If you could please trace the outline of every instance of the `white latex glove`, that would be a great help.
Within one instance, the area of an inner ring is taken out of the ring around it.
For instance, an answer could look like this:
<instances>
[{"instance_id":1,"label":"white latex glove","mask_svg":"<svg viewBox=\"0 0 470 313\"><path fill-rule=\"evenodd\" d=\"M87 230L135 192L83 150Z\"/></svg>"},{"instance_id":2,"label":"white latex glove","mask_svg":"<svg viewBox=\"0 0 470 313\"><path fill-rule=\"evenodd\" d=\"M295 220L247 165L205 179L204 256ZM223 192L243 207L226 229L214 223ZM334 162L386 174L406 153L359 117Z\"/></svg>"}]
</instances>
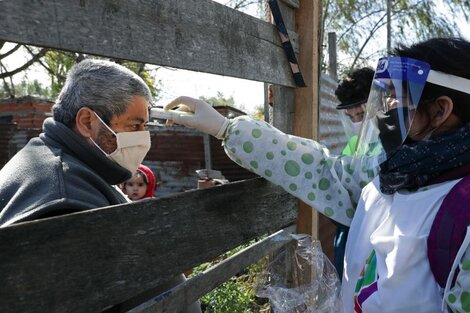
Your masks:
<instances>
[{"instance_id":1,"label":"white latex glove","mask_svg":"<svg viewBox=\"0 0 470 313\"><path fill-rule=\"evenodd\" d=\"M189 97L183 96L175 99L164 107L165 110L170 110L178 106L178 110L188 112L193 112L193 115L182 115L174 114L172 119L175 123L183 125L187 127L195 128L203 132L211 135L219 139L224 139L229 120L218 112L209 104L202 100L196 99Z\"/></svg>"}]
</instances>

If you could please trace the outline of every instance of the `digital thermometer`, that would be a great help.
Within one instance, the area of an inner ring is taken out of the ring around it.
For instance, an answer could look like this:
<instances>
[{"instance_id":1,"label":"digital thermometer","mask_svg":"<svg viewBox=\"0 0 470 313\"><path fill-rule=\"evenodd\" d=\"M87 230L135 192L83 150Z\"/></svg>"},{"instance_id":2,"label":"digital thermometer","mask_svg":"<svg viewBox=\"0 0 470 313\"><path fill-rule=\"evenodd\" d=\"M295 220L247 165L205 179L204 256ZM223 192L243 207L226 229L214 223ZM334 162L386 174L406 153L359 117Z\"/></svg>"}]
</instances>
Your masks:
<instances>
[{"instance_id":1,"label":"digital thermometer","mask_svg":"<svg viewBox=\"0 0 470 313\"><path fill-rule=\"evenodd\" d=\"M150 113L150 118L163 119L171 120L172 119L176 116L190 116L194 113L175 110L165 110L161 108L151 108Z\"/></svg>"}]
</instances>

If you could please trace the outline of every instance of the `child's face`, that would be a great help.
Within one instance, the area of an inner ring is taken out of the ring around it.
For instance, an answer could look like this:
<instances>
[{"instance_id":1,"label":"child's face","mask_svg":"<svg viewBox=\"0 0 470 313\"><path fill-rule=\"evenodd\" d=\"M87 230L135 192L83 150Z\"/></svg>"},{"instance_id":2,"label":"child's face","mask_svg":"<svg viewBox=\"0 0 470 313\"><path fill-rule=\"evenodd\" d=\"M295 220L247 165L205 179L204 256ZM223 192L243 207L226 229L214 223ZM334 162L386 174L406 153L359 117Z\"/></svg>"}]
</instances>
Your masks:
<instances>
[{"instance_id":1,"label":"child's face","mask_svg":"<svg viewBox=\"0 0 470 313\"><path fill-rule=\"evenodd\" d=\"M145 194L147 190L147 184L144 180L144 178L140 175L136 175L126 182L124 186L124 193L127 194L129 199L134 201L135 200L141 199Z\"/></svg>"}]
</instances>

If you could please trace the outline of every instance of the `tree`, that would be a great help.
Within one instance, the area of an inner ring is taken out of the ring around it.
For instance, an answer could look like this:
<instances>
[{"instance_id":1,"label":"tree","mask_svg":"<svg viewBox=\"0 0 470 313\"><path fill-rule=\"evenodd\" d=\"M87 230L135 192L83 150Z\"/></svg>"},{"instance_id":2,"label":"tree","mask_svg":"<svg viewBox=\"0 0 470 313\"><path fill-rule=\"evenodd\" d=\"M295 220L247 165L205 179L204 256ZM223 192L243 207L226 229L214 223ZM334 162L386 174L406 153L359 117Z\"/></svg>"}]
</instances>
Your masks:
<instances>
[{"instance_id":1,"label":"tree","mask_svg":"<svg viewBox=\"0 0 470 313\"><path fill-rule=\"evenodd\" d=\"M148 65L143 63L121 60L112 60L126 67L131 70L142 78L149 88L154 98L158 99L160 95L159 94L162 85L161 80L156 80L156 74L159 68L161 68L157 66L151 67Z\"/></svg>"},{"instance_id":2,"label":"tree","mask_svg":"<svg viewBox=\"0 0 470 313\"><path fill-rule=\"evenodd\" d=\"M31 96L47 99L51 98L50 97L50 88L46 87L41 83L37 80L29 81L27 79L23 79L19 84L14 85L14 90L6 89L5 90L5 86L0 86L0 99L5 98L11 98L13 93L14 97Z\"/></svg>"},{"instance_id":3,"label":"tree","mask_svg":"<svg viewBox=\"0 0 470 313\"><path fill-rule=\"evenodd\" d=\"M376 58L387 54L386 47L387 1L359 0L325 0L323 7L323 32L332 31L337 32L337 44L338 54L344 55L338 67L340 73L344 72L356 67L366 65L372 60L376 61ZM470 2L466 0L442 0L440 4L436 1L408 0L393 0L391 4L391 36L393 40L392 47L398 43L408 44L437 36L461 36L457 22L458 16L468 20L470 9ZM326 69L325 53L323 53L322 70ZM452 12L453 18L446 17L445 11ZM322 34L324 44L326 48L326 38Z\"/></svg>"},{"instance_id":4,"label":"tree","mask_svg":"<svg viewBox=\"0 0 470 313\"><path fill-rule=\"evenodd\" d=\"M28 52L30 56L24 63L18 66L14 70L9 70L4 63L4 59L16 53L20 52L23 45L17 43L16 45L4 53L0 54L0 80L2 81L2 85L0 90L0 94L4 97L16 97L16 90L15 86L13 82L13 76L26 70L32 65L42 58L48 50L46 48L36 49L28 48ZM0 50L7 43L0 40Z\"/></svg>"},{"instance_id":5,"label":"tree","mask_svg":"<svg viewBox=\"0 0 470 313\"><path fill-rule=\"evenodd\" d=\"M66 79L66 76L68 72L74 64L82 60L85 57L81 54L70 52L63 52L56 50L51 50L46 53L44 58L38 61L46 70L51 80L51 95L54 99L58 95L64 84Z\"/></svg>"},{"instance_id":6,"label":"tree","mask_svg":"<svg viewBox=\"0 0 470 313\"><path fill-rule=\"evenodd\" d=\"M246 11L254 7L256 7L258 17L262 18L266 16L267 0L225 0L225 5L237 10L244 11Z\"/></svg>"},{"instance_id":7,"label":"tree","mask_svg":"<svg viewBox=\"0 0 470 313\"><path fill-rule=\"evenodd\" d=\"M260 120L264 120L265 119L264 106L262 105L258 105L260 106L255 107L255 109L253 113L251 114L250 115L255 118Z\"/></svg>"},{"instance_id":8,"label":"tree","mask_svg":"<svg viewBox=\"0 0 470 313\"><path fill-rule=\"evenodd\" d=\"M67 73L74 64L88 57L84 54L36 47L26 45L16 44L15 46L4 53L0 54L0 79L2 82L0 89L0 97L14 97L26 95L25 92L36 90L36 95L47 96L52 98L56 97L62 88L65 82ZM159 67L151 67L142 63L120 60L112 60L130 69L140 76L146 83L151 91L154 98L158 98L161 87L161 82L155 78L155 74ZM51 85L45 87L37 81L29 83L23 79L19 86L15 86L13 80L13 76L22 72L27 74L33 64L38 64L45 69L51 81ZM2 60L15 53L21 53L27 57L27 60L22 64L11 70L9 70ZM5 41L0 41L0 49L5 45Z\"/></svg>"},{"instance_id":9,"label":"tree","mask_svg":"<svg viewBox=\"0 0 470 313\"><path fill-rule=\"evenodd\" d=\"M207 98L203 96L200 96L199 99L204 101L212 105L213 106L229 106L233 107L234 105L234 101L233 96L231 96L228 98L226 98L222 92L218 91L216 96Z\"/></svg>"}]
</instances>

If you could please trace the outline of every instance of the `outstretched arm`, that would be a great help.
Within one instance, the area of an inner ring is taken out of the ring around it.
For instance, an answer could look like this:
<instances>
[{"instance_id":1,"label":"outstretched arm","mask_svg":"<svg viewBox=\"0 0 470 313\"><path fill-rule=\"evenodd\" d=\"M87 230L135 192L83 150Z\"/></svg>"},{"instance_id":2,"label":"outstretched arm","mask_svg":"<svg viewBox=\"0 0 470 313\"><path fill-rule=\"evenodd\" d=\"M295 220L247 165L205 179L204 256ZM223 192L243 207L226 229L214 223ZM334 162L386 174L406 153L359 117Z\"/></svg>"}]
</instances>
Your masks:
<instances>
[{"instance_id":1,"label":"outstretched arm","mask_svg":"<svg viewBox=\"0 0 470 313\"><path fill-rule=\"evenodd\" d=\"M223 133L225 150L228 156L241 166L284 188L288 192L314 207L320 212L342 224L350 225L362 189L376 174L360 163L347 156L340 157L330 155L327 148L315 141L285 134L264 121L259 121L243 116L230 121L230 125L224 131L217 127L224 127L226 119L208 104L203 101L181 96L168 105L167 109L180 105L184 105L183 109L195 112L193 116L177 117L174 122L190 127L194 127L212 135Z\"/></svg>"},{"instance_id":2,"label":"outstretched arm","mask_svg":"<svg viewBox=\"0 0 470 313\"><path fill-rule=\"evenodd\" d=\"M288 192L307 203L323 214L345 225L350 225L362 189L376 174L363 168L359 162L355 163L351 157L330 155L329 149L313 140L285 134L263 121L254 120L246 116L232 120L227 132L224 142L225 150L228 156L238 164L276 184L281 186Z\"/></svg>"}]
</instances>

